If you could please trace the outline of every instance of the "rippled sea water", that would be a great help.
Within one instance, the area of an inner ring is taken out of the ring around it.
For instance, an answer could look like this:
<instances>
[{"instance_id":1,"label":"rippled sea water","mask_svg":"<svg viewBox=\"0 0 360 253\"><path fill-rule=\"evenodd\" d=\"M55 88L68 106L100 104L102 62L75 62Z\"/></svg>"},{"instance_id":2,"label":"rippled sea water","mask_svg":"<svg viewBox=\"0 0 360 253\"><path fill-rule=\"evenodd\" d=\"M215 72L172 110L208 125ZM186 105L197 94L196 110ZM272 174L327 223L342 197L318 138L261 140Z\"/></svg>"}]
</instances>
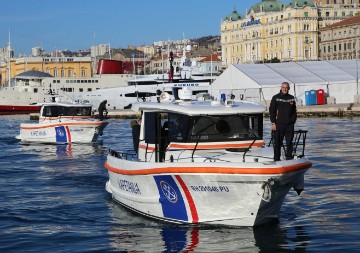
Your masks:
<instances>
[{"instance_id":1,"label":"rippled sea water","mask_svg":"<svg viewBox=\"0 0 360 253\"><path fill-rule=\"evenodd\" d=\"M243 228L188 226L173 225L151 220L130 212L112 201L111 197L105 190L105 184L109 176L104 168L108 147L119 151L133 148L129 120L111 120L102 137L102 142L94 145L24 145L14 138L19 132L18 126L21 122L30 120L28 115L0 116L0 252L174 252L360 252L360 118L299 118L296 128L309 130L305 154L313 161L313 166L305 175L305 190L299 197L293 190L289 193L280 212L280 220L255 228ZM269 136L270 125L265 118L265 136Z\"/></svg>"}]
</instances>

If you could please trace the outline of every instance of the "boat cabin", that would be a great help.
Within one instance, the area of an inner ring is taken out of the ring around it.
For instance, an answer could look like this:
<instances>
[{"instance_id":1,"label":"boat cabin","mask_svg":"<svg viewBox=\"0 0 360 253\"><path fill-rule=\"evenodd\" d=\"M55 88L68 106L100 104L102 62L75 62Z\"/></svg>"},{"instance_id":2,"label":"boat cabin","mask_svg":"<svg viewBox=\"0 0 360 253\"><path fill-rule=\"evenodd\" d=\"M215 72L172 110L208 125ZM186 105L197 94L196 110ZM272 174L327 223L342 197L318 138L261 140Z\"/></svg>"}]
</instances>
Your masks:
<instances>
[{"instance_id":1,"label":"boat cabin","mask_svg":"<svg viewBox=\"0 0 360 253\"><path fill-rule=\"evenodd\" d=\"M42 106L40 113L40 117L45 118L72 117L80 117L82 118L87 117L85 118L91 117L92 110L92 106L91 104L65 103L43 103Z\"/></svg>"},{"instance_id":2,"label":"boat cabin","mask_svg":"<svg viewBox=\"0 0 360 253\"><path fill-rule=\"evenodd\" d=\"M192 143L195 142L217 142L242 141L256 138L257 139L262 139L263 135L263 114L240 115L236 114L230 115L194 115L194 116L178 113L145 112L144 114L146 129L145 127L144 138L146 143L151 143L155 144L155 136L159 135L160 138L166 138L168 142Z\"/></svg>"},{"instance_id":3,"label":"boat cabin","mask_svg":"<svg viewBox=\"0 0 360 253\"><path fill-rule=\"evenodd\" d=\"M263 107L252 103L243 103L230 108L223 105L212 105L206 102L199 102L197 106L192 101L191 106L162 103L152 103L160 108L144 108L151 104L145 102L142 115L142 126L140 135L139 158L146 161L149 153L155 152L155 161L164 161L166 157L166 152L174 150L217 149L220 145L222 149L232 149L243 146L247 147L257 142L263 143Z\"/></svg>"}]
</instances>

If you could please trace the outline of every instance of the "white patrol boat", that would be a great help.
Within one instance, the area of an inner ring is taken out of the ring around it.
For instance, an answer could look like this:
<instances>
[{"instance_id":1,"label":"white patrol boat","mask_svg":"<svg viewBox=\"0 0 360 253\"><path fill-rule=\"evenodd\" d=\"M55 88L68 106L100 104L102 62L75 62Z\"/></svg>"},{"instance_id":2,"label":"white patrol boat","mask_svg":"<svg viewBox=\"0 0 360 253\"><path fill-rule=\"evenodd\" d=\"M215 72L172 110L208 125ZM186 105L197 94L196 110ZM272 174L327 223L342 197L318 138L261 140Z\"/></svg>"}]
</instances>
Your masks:
<instances>
[{"instance_id":1,"label":"white patrol boat","mask_svg":"<svg viewBox=\"0 0 360 253\"><path fill-rule=\"evenodd\" d=\"M180 101L171 103L142 103L134 104L133 109L142 112L139 148L136 153L110 150L105 166L109 174L106 190L112 194L113 199L128 208L149 217L175 223L227 225L234 226L254 226L276 219L285 197L292 187L300 194L304 184L304 174L313 165L304 155L306 135L307 131L296 131L294 139L294 160L273 161L273 148L270 144L266 145L263 139L263 118L264 108L257 103L242 101Z\"/></svg>"},{"instance_id":2,"label":"white patrol boat","mask_svg":"<svg viewBox=\"0 0 360 253\"><path fill-rule=\"evenodd\" d=\"M108 122L100 121L95 119L91 119L92 108L92 104L68 103L62 102L43 103L38 103L41 107L38 123L20 123L20 135L16 137L24 142L53 143L59 144L68 143L86 143L95 142L100 134L101 136L104 128L108 125Z\"/></svg>"}]
</instances>

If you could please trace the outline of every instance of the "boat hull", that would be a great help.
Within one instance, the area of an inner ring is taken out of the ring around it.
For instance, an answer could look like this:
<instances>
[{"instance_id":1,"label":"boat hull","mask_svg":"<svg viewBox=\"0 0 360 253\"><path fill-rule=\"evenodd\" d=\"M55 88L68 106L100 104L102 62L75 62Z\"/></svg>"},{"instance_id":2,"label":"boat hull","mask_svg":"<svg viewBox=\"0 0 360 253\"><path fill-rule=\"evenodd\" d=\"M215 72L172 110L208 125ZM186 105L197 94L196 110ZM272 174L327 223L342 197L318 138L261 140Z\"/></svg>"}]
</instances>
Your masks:
<instances>
[{"instance_id":1,"label":"boat hull","mask_svg":"<svg viewBox=\"0 0 360 253\"><path fill-rule=\"evenodd\" d=\"M43 124L26 124L22 123L20 126L20 135L16 137L24 142L52 143L89 143L97 141L99 135L102 135L104 129L108 123L99 121L78 122L71 122Z\"/></svg>"},{"instance_id":2,"label":"boat hull","mask_svg":"<svg viewBox=\"0 0 360 253\"><path fill-rule=\"evenodd\" d=\"M41 107L37 105L0 105L0 115L4 115L23 114L29 114L35 112L39 112Z\"/></svg>"},{"instance_id":3,"label":"boat hull","mask_svg":"<svg viewBox=\"0 0 360 253\"><path fill-rule=\"evenodd\" d=\"M276 163L271 163L259 169L259 164L248 164L241 168L224 163L218 163L204 166L200 164L188 163L174 165L174 163L144 163L120 159L109 155L105 166L109 171L109 180L106 185L106 189L117 202L129 208L146 216L175 223L226 225L233 226L253 226L262 224L277 218L284 199L292 186L302 178L307 170L311 166L311 162L304 158L297 161Z\"/></svg>"}]
</instances>

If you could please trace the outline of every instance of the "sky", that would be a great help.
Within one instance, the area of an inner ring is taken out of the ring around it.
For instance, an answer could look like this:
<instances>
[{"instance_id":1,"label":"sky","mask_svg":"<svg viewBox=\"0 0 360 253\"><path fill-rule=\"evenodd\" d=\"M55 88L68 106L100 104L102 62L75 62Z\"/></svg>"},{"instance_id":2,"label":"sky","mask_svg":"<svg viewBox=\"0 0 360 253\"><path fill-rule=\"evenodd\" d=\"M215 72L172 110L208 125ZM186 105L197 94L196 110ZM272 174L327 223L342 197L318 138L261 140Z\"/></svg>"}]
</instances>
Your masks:
<instances>
[{"instance_id":1,"label":"sky","mask_svg":"<svg viewBox=\"0 0 360 253\"><path fill-rule=\"evenodd\" d=\"M110 44L110 48L125 48L130 45L134 46L149 45L156 41L169 40L191 39L211 35L220 35L220 22L235 9L244 16L246 10L262 0L182 0L176 1L154 0L71 0L13 0L9 1L2 1L0 19L0 48L5 47L8 43L10 30L10 41L16 57L20 54L30 55L32 47L40 47L48 52L68 49L72 51L87 49L96 44Z\"/></svg>"}]
</instances>

